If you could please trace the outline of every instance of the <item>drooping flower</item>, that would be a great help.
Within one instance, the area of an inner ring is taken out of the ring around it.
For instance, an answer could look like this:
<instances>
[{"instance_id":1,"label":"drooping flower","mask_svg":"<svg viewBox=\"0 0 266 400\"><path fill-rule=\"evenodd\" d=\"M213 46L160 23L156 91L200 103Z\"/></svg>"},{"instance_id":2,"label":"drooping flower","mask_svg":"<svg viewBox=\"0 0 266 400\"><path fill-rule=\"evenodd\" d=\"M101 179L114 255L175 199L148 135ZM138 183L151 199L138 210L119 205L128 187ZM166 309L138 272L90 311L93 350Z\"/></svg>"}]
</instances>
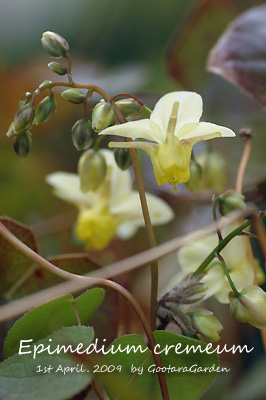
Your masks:
<instances>
[{"instance_id":1,"label":"drooping flower","mask_svg":"<svg viewBox=\"0 0 266 400\"><path fill-rule=\"evenodd\" d=\"M241 292L241 296L237 298L234 295L231 291L229 295L230 305L230 310L232 315L237 321L245 323L246 322L260 329L266 329L266 294L259 286L251 285L244 288Z\"/></svg>"},{"instance_id":2,"label":"drooping flower","mask_svg":"<svg viewBox=\"0 0 266 400\"><path fill-rule=\"evenodd\" d=\"M184 183L188 181L190 177L189 165L190 161L192 148L197 142L218 137L232 137L236 135L231 129L210 123L204 122L199 122L202 112L202 99L200 95L194 92L185 92L181 91L166 94L158 101L149 119L128 122L124 124L109 127L101 132L101 134L108 135L115 135L135 139L139 138L148 140L150 142L137 141L129 142L113 142L109 143L109 147L115 147L134 148L143 150L148 154L151 159L155 176L158 184L161 185L167 182L175 186L180 183Z\"/></svg>"},{"instance_id":3,"label":"drooping flower","mask_svg":"<svg viewBox=\"0 0 266 400\"><path fill-rule=\"evenodd\" d=\"M201 335L208 340L212 342L216 342L220 340L220 338L219 334L223 328L221 324L214 314L208 310L204 309L198 309L188 313L191 319L193 327L196 329L197 333Z\"/></svg>"},{"instance_id":4,"label":"drooping flower","mask_svg":"<svg viewBox=\"0 0 266 400\"><path fill-rule=\"evenodd\" d=\"M220 252L225 261L230 273L230 275L237 289L240 290L246 286L253 284L254 278L253 268L248 256L248 251L247 238L243 236L238 236L231 240L228 245ZM187 274L195 271L203 261L218 244L217 234L211 234L201 239L196 242L186 246L179 250L177 254L179 265L181 269L171 284L171 286L180 281ZM232 290L228 282L220 262L218 258L214 258L207 269L207 273L201 280L207 288L205 294L205 298L209 297L214 295L220 303L228 303L228 293ZM239 226L239 224L235 223L229 225L222 230L223 238Z\"/></svg>"},{"instance_id":5,"label":"drooping flower","mask_svg":"<svg viewBox=\"0 0 266 400\"><path fill-rule=\"evenodd\" d=\"M132 189L132 180L129 170L123 171L116 165L112 151L108 150L100 150L100 153L105 157L107 165L107 173L104 182L94 191L83 193L80 188L80 180L79 175L71 173L61 172L57 172L47 176L46 181L55 189L54 194L63 200L73 204L78 208L78 217L75 229L76 235L89 247L98 250L105 248L111 241L116 236L121 239L127 239L133 236L139 227L144 226L144 222L138 192ZM168 204L156 196L151 194L147 193L147 201L151 216L151 220L154 225L160 225L168 222L173 218L174 214Z\"/></svg>"}]
</instances>

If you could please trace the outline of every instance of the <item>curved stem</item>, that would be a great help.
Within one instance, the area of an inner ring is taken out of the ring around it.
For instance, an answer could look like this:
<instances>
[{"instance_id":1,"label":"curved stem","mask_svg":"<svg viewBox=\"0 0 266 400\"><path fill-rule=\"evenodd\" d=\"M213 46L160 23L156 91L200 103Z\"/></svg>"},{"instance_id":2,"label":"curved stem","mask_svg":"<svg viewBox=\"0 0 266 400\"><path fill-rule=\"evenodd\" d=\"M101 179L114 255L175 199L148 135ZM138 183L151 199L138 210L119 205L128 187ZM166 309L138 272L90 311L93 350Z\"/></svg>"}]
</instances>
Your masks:
<instances>
[{"instance_id":1,"label":"curved stem","mask_svg":"<svg viewBox=\"0 0 266 400\"><path fill-rule=\"evenodd\" d=\"M250 156L252 147L252 140L251 131L248 129L244 129L239 132L240 136L241 135L242 139L244 142L244 147L239 167L236 180L236 188L235 188L237 192L242 193L243 189L243 183L246 170Z\"/></svg>"},{"instance_id":2,"label":"curved stem","mask_svg":"<svg viewBox=\"0 0 266 400\"><path fill-rule=\"evenodd\" d=\"M120 285L118 283L105 279L82 276L70 273L66 271L62 270L46 260L36 253L22 242L14 235L0 222L0 234L19 251L32 260L51 272L65 279L78 279L85 280L96 285L106 286L115 290L127 299L133 307L141 323L147 337L154 359L156 366L162 367L161 359L154 351L156 344L154 337L147 321L146 317L137 301L130 292ZM168 390L164 374L161 371L157 373L161 389L163 400L169 400Z\"/></svg>"},{"instance_id":3,"label":"curved stem","mask_svg":"<svg viewBox=\"0 0 266 400\"><path fill-rule=\"evenodd\" d=\"M135 96L131 94L125 93L119 93L121 94L117 94L112 97L111 100L114 100L118 98L119 97L124 97L131 98L136 101L141 105L139 106L143 106L144 104L140 99Z\"/></svg>"},{"instance_id":4,"label":"curved stem","mask_svg":"<svg viewBox=\"0 0 266 400\"><path fill-rule=\"evenodd\" d=\"M219 225L218 220L217 222L216 207L218 199L215 195L213 195L212 202L212 209L213 219L216 225L216 229L219 241L222 241L223 239Z\"/></svg>"},{"instance_id":5,"label":"curved stem","mask_svg":"<svg viewBox=\"0 0 266 400\"><path fill-rule=\"evenodd\" d=\"M243 184L245 172L247 167L251 152L252 146L252 137L250 129L244 129L239 132L244 142L244 147L240 163L236 180L236 191L242 194L243 190ZM259 243L265 262L266 260L266 247L265 230L263 225L258 217L253 215L251 216L253 228L259 237ZM253 268L254 274L254 284L258 285L254 257L251 244L248 238L248 250L249 258ZM263 344L264 350L265 355L266 353L266 330L260 330L261 339Z\"/></svg>"},{"instance_id":6,"label":"curved stem","mask_svg":"<svg viewBox=\"0 0 266 400\"><path fill-rule=\"evenodd\" d=\"M241 295L237 290L232 280L227 266L223 257L218 253L216 255L217 259L218 258L222 265L222 267L226 276L231 287L233 292L234 292L236 298L240 297Z\"/></svg>"},{"instance_id":7,"label":"curved stem","mask_svg":"<svg viewBox=\"0 0 266 400\"><path fill-rule=\"evenodd\" d=\"M219 242L219 243L210 254L206 258L192 275L193 276L203 273L210 263L223 248L235 237L241 234L241 232L249 226L251 225L251 221L247 221L234 230L232 232Z\"/></svg>"},{"instance_id":8,"label":"curved stem","mask_svg":"<svg viewBox=\"0 0 266 400\"><path fill-rule=\"evenodd\" d=\"M69 53L64 57L67 59L68 63L68 78L69 82L72 86L73 82L72 73L72 60L70 55Z\"/></svg>"}]
</instances>

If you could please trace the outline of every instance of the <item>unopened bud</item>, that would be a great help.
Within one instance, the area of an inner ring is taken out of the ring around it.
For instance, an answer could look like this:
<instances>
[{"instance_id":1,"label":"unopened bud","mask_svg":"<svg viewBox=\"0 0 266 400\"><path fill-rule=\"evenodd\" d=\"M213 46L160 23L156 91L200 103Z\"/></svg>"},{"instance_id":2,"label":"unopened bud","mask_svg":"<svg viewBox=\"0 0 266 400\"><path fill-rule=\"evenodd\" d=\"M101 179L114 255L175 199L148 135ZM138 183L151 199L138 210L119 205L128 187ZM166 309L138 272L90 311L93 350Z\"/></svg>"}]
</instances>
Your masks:
<instances>
[{"instance_id":1,"label":"unopened bud","mask_svg":"<svg viewBox=\"0 0 266 400\"><path fill-rule=\"evenodd\" d=\"M192 192L196 192L199 188L202 175L202 168L198 162L192 159L191 158L190 165L190 177L189 181L185 183L186 188L190 191Z\"/></svg>"},{"instance_id":2,"label":"unopened bud","mask_svg":"<svg viewBox=\"0 0 266 400\"><path fill-rule=\"evenodd\" d=\"M7 137L12 137L16 135L15 131L14 130L14 124L13 121L9 127L8 132L6 134Z\"/></svg>"},{"instance_id":3,"label":"unopened bud","mask_svg":"<svg viewBox=\"0 0 266 400\"><path fill-rule=\"evenodd\" d=\"M115 148L114 156L116 163L121 170L125 170L129 168L132 163L132 162L129 150L127 149L121 148L117 148L116 150Z\"/></svg>"},{"instance_id":4,"label":"unopened bud","mask_svg":"<svg viewBox=\"0 0 266 400\"><path fill-rule=\"evenodd\" d=\"M100 185L104 182L107 170L107 165L104 156L100 153L92 150L88 150L80 157L78 165L78 171L80 178L80 188L83 193L85 193L89 191L93 191L97 190Z\"/></svg>"},{"instance_id":5,"label":"unopened bud","mask_svg":"<svg viewBox=\"0 0 266 400\"><path fill-rule=\"evenodd\" d=\"M94 133L92 129L91 122L88 120L84 118L77 121L73 126L71 132L72 130L72 137L73 143L76 149L80 151L88 149L92 144L94 139Z\"/></svg>"},{"instance_id":6,"label":"unopened bud","mask_svg":"<svg viewBox=\"0 0 266 400\"><path fill-rule=\"evenodd\" d=\"M63 37L58 34L53 32L48 31L44 33L43 33L41 41L42 45L44 48L51 56L56 57L64 57L68 54L69 50L69 46L67 42Z\"/></svg>"},{"instance_id":7,"label":"unopened bud","mask_svg":"<svg viewBox=\"0 0 266 400\"><path fill-rule=\"evenodd\" d=\"M254 326L259 329L266 329L266 293L259 287L254 285L250 285L242 289L240 297L236 298L233 292L229 292L230 310L231 314L233 318L240 322L248 323Z\"/></svg>"},{"instance_id":8,"label":"unopened bud","mask_svg":"<svg viewBox=\"0 0 266 400\"><path fill-rule=\"evenodd\" d=\"M45 86L53 83L51 82L53 81L47 80L43 81L39 86L39 90L40 89Z\"/></svg>"},{"instance_id":9,"label":"unopened bud","mask_svg":"<svg viewBox=\"0 0 266 400\"><path fill-rule=\"evenodd\" d=\"M200 190L212 190L218 192L222 192L226 186L227 176L227 172L226 163L222 155L216 152L204 152L197 155L197 160L202 168L202 178L200 184Z\"/></svg>"},{"instance_id":10,"label":"unopened bud","mask_svg":"<svg viewBox=\"0 0 266 400\"><path fill-rule=\"evenodd\" d=\"M52 62L48 64L49 69L53 72L59 75L65 75L68 71L67 67L65 67L62 63L56 62Z\"/></svg>"},{"instance_id":11,"label":"unopened bud","mask_svg":"<svg viewBox=\"0 0 266 400\"><path fill-rule=\"evenodd\" d=\"M111 103L101 100L94 108L92 114L92 125L93 129L97 132L99 132L103 130L113 124L115 119L115 111Z\"/></svg>"},{"instance_id":12,"label":"unopened bud","mask_svg":"<svg viewBox=\"0 0 266 400\"><path fill-rule=\"evenodd\" d=\"M21 98L21 99L18 104L18 109L22 107L22 106L26 104L30 101L32 97L32 93L28 92L26 92Z\"/></svg>"},{"instance_id":13,"label":"unopened bud","mask_svg":"<svg viewBox=\"0 0 266 400\"><path fill-rule=\"evenodd\" d=\"M61 93L61 96L68 101L75 104L80 104L84 102L85 96L83 92L77 89L67 89Z\"/></svg>"},{"instance_id":14,"label":"unopened bud","mask_svg":"<svg viewBox=\"0 0 266 400\"><path fill-rule=\"evenodd\" d=\"M13 125L14 123L14 130L16 134L22 133L23 132L31 127L34 119L35 112L34 107L32 103L28 103L19 108L14 118Z\"/></svg>"},{"instance_id":15,"label":"unopened bud","mask_svg":"<svg viewBox=\"0 0 266 400\"><path fill-rule=\"evenodd\" d=\"M219 209L220 213L224 216L233 211L238 209L242 209L246 207L245 201L244 200L244 196L238 192L232 189L230 189L223 194L218 197Z\"/></svg>"},{"instance_id":16,"label":"unopened bud","mask_svg":"<svg viewBox=\"0 0 266 400\"><path fill-rule=\"evenodd\" d=\"M205 309L198 309L196 310L188 313L191 319L193 327L195 328L198 334L199 334L208 340L212 342L217 342L220 338L219 334L220 332L223 328L221 324L218 320L214 315L213 313Z\"/></svg>"},{"instance_id":17,"label":"unopened bud","mask_svg":"<svg viewBox=\"0 0 266 400\"><path fill-rule=\"evenodd\" d=\"M121 112L125 115L131 115L137 113L139 110L140 112L140 106L138 102L132 99L128 98L127 99L123 99L115 102L115 103Z\"/></svg>"},{"instance_id":18,"label":"unopened bud","mask_svg":"<svg viewBox=\"0 0 266 400\"><path fill-rule=\"evenodd\" d=\"M56 102L54 98L54 97L47 96L39 103L36 111L35 120L36 123L39 124L43 123L50 119L54 113L56 109Z\"/></svg>"},{"instance_id":19,"label":"unopened bud","mask_svg":"<svg viewBox=\"0 0 266 400\"><path fill-rule=\"evenodd\" d=\"M15 152L19 158L25 158L29 152L31 147L32 139L31 141L31 136L30 132L26 131L14 137L13 145Z\"/></svg>"}]
</instances>

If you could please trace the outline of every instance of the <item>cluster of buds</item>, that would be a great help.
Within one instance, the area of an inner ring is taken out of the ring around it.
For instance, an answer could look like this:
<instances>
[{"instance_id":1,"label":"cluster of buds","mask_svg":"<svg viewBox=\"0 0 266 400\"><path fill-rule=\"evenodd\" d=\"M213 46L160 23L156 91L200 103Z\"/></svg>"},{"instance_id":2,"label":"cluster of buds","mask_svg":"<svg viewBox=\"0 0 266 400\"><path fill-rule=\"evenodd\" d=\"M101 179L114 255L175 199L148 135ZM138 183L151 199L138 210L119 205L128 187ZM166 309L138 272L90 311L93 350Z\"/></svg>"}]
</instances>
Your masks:
<instances>
[{"instance_id":1,"label":"cluster of buds","mask_svg":"<svg viewBox=\"0 0 266 400\"><path fill-rule=\"evenodd\" d=\"M56 109L56 102L53 93L52 89L50 89L50 95L41 100L35 111L35 109L33 101L33 97L31 93L27 92L23 95L22 99L19 101L17 111L13 120L6 135L9 137L13 137L13 146L16 153L20 158L25 158L30 150L32 141L31 136L30 130L34 124L41 124L47 121L51 118L54 113ZM46 81L41 84L36 92L37 94L41 87L52 82Z\"/></svg>"},{"instance_id":2,"label":"cluster of buds","mask_svg":"<svg viewBox=\"0 0 266 400\"><path fill-rule=\"evenodd\" d=\"M58 34L54 32L46 31L42 36L41 42L44 49L49 53L51 57L56 58L69 58L69 50L70 50L68 42L64 38ZM60 76L68 74L70 82L72 82L71 72L70 69L60 62L56 61L48 63L48 68L53 72Z\"/></svg>"},{"instance_id":3,"label":"cluster of buds","mask_svg":"<svg viewBox=\"0 0 266 400\"><path fill-rule=\"evenodd\" d=\"M203 309L193 309L198 303L204 299L205 288L201 280L204 274L193 276L190 274L183 279L180 283L161 297L158 302L157 307L157 315L161 323L160 328L164 329L169 322L174 322L181 330L183 334L193 336L198 335L212 342L217 342L220 338L219 334L222 329L222 326L216 317L210 311Z\"/></svg>"},{"instance_id":4,"label":"cluster of buds","mask_svg":"<svg viewBox=\"0 0 266 400\"><path fill-rule=\"evenodd\" d=\"M25 158L29 152L31 147L31 134L29 130L32 126L34 122L35 112L34 106L31 101L32 95L27 92L22 98L18 104L18 108L13 121L10 126L8 131L6 135L9 137L13 137L13 146L16 153L20 158Z\"/></svg>"}]
</instances>

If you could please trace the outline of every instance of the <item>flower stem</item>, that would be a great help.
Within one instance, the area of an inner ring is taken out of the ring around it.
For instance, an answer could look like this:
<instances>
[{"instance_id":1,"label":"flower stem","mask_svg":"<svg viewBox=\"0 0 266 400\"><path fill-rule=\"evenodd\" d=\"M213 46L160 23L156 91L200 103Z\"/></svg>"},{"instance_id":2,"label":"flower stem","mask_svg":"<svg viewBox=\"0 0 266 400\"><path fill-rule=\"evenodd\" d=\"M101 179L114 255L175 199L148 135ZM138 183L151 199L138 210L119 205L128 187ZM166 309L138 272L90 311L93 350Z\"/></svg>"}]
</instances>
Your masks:
<instances>
[{"instance_id":1,"label":"flower stem","mask_svg":"<svg viewBox=\"0 0 266 400\"><path fill-rule=\"evenodd\" d=\"M224 259L218 252L216 255L217 259L218 258L222 265L222 267L226 276L231 287L233 292L234 292L236 298L240 297L241 295L237 290L233 282L229 273L229 271Z\"/></svg>"},{"instance_id":2,"label":"flower stem","mask_svg":"<svg viewBox=\"0 0 266 400\"><path fill-rule=\"evenodd\" d=\"M242 193L243 189L243 183L246 170L250 156L252 147L252 139L251 130L246 128L247 129L244 129L240 130L239 134L244 142L244 147L239 167L236 180L236 188L235 188L237 192Z\"/></svg>"},{"instance_id":3,"label":"flower stem","mask_svg":"<svg viewBox=\"0 0 266 400\"><path fill-rule=\"evenodd\" d=\"M147 234L149 246L151 248L156 248L156 243L152 226L148 208L145 191L141 174L136 151L135 149L130 149L130 154L132 159L132 163L140 198L141 205ZM60 82L52 82L38 89L38 93L46 89L49 89L58 86L62 86L76 88L81 88L90 90L90 93L96 92L107 101L111 102L115 110L118 119L121 124L127 122L125 118L113 100L115 96L112 97L99 87L91 84L84 84ZM150 312L150 324L152 331L156 329L156 311L158 288L158 261L156 260L151 263L151 289ZM34 103L37 92L35 91L32 101ZM129 143L133 139L126 138ZM137 99L134 95L130 97Z\"/></svg>"},{"instance_id":4,"label":"flower stem","mask_svg":"<svg viewBox=\"0 0 266 400\"><path fill-rule=\"evenodd\" d=\"M89 277L73 274L66 271L62 270L46 260L36 253L22 242L14 235L0 222L0 234L19 251L32 260L51 272L65 279L74 279L85 280L96 285L106 286L115 290L123 296L130 302L139 318L148 340L149 346L151 349L156 366L162 368L162 363L160 357L154 351L156 344L154 337L140 305L130 292L120 285L118 283L105 279ZM164 373L160 371L158 373L158 377L161 389L163 400L169 400L168 390Z\"/></svg>"},{"instance_id":5,"label":"flower stem","mask_svg":"<svg viewBox=\"0 0 266 400\"><path fill-rule=\"evenodd\" d=\"M213 219L216 225L216 229L219 241L222 241L223 239L219 225L218 221L217 220L216 209L218 198L214 195L212 199L212 209Z\"/></svg>"},{"instance_id":6,"label":"flower stem","mask_svg":"<svg viewBox=\"0 0 266 400\"><path fill-rule=\"evenodd\" d=\"M156 243L154 233L152 226L149 212L143 183L137 157L137 153L135 149L129 149L132 160L132 163L135 175L136 183L138 188L142 209L148 240L150 248L156 248ZM158 291L158 261L154 260L151 264L151 286L150 309L150 325L152 331L156 329L156 311ZM127 139L127 141L132 141L132 139Z\"/></svg>"},{"instance_id":7,"label":"flower stem","mask_svg":"<svg viewBox=\"0 0 266 400\"><path fill-rule=\"evenodd\" d=\"M223 239L220 242L206 258L192 275L193 276L203 273L210 263L231 240L235 237L241 234L241 232L249 226L251 225L251 221L247 221L234 230Z\"/></svg>"}]
</instances>

